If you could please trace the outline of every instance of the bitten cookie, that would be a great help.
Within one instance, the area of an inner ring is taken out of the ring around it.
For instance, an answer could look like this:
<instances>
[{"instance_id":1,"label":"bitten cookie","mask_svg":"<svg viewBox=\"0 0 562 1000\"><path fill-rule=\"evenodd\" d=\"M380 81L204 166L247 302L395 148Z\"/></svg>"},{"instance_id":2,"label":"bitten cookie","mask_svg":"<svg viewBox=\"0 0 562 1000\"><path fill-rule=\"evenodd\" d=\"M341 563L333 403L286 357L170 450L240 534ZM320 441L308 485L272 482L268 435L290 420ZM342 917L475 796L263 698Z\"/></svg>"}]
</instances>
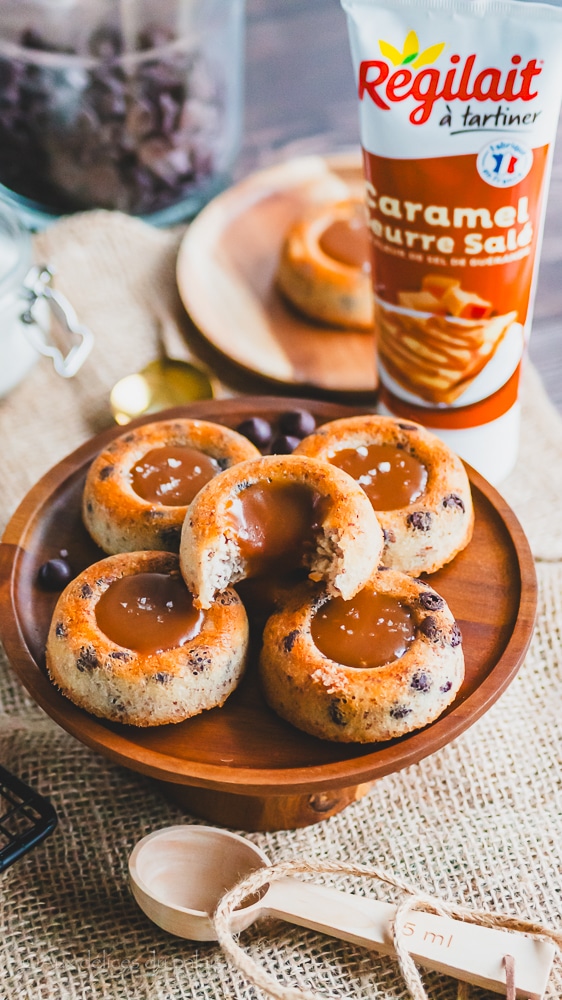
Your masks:
<instances>
[{"instance_id":1,"label":"bitten cookie","mask_svg":"<svg viewBox=\"0 0 562 1000\"><path fill-rule=\"evenodd\" d=\"M307 316L328 324L345 328L372 329L374 320L374 303L371 279L370 240L364 204L357 199L350 198L339 202L328 203L312 209L293 224L286 236L282 249L277 272L277 285L291 303Z\"/></svg>"},{"instance_id":2,"label":"bitten cookie","mask_svg":"<svg viewBox=\"0 0 562 1000\"><path fill-rule=\"evenodd\" d=\"M223 703L239 682L245 666L248 643L248 623L244 607L234 589L226 590L207 612L197 611L179 573L178 556L170 553L147 551L110 556L88 567L65 588L56 605L47 641L46 660L50 677L63 694L80 707L97 716L122 723L145 727L180 722Z\"/></svg>"},{"instance_id":3,"label":"bitten cookie","mask_svg":"<svg viewBox=\"0 0 562 1000\"><path fill-rule=\"evenodd\" d=\"M259 455L258 449L239 433L218 424L188 418L149 423L129 431L112 441L93 462L88 472L84 489L82 511L85 526L96 543L108 554L146 549L178 552L181 528L188 505L201 486L224 469Z\"/></svg>"},{"instance_id":4,"label":"bitten cookie","mask_svg":"<svg viewBox=\"0 0 562 1000\"><path fill-rule=\"evenodd\" d=\"M282 718L318 738L336 741L366 743L399 737L433 722L455 698L465 674L460 631L447 604L429 585L392 570L375 573L367 586L350 602L333 599L320 587L312 598L308 592L297 593L288 607L271 616L265 628L259 673L267 702Z\"/></svg>"},{"instance_id":5,"label":"bitten cookie","mask_svg":"<svg viewBox=\"0 0 562 1000\"><path fill-rule=\"evenodd\" d=\"M473 533L474 515L469 479L461 460L436 436L414 422L384 416L366 415L336 420L324 425L297 446L295 453L338 465L355 478L370 498L384 532L385 541L381 565L413 575L434 572L454 558L469 542Z\"/></svg>"},{"instance_id":6,"label":"bitten cookie","mask_svg":"<svg viewBox=\"0 0 562 1000\"><path fill-rule=\"evenodd\" d=\"M196 606L210 607L216 593L248 576L259 576L269 573L284 574L304 565L311 579L325 581L330 593L351 597L361 588L379 562L383 541L382 532L373 508L361 488L344 472L326 463L295 455L275 455L239 464L212 480L201 490L191 505L183 525L180 549L180 567L187 585L194 595Z\"/></svg>"}]
</instances>

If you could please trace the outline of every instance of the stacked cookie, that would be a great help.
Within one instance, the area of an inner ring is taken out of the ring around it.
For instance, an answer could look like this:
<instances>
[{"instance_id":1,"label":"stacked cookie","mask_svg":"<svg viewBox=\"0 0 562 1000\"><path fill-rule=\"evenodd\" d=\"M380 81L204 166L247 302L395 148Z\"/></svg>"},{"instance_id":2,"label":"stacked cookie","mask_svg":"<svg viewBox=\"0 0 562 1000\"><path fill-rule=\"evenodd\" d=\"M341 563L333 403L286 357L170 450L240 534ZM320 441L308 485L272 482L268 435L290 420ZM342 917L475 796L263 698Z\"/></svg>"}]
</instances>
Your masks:
<instances>
[{"instance_id":1,"label":"stacked cookie","mask_svg":"<svg viewBox=\"0 0 562 1000\"><path fill-rule=\"evenodd\" d=\"M465 674L460 632L443 598L418 574L435 572L468 544L474 524L469 481L461 461L421 426L383 417L367 416L334 421L302 439L292 455L262 455L246 437L221 425L191 420L160 421L131 431L114 440L91 465L84 488L83 521L96 542L109 555L80 574L64 591L56 606L47 644L47 665L51 678L72 701L94 714L123 723L147 726L179 721L222 704L243 676L250 635L265 618L259 668L263 691L270 706L295 726L327 740L370 742L394 738L433 721L455 697ZM255 593L260 595L260 615L255 614Z\"/></svg>"}]
</instances>

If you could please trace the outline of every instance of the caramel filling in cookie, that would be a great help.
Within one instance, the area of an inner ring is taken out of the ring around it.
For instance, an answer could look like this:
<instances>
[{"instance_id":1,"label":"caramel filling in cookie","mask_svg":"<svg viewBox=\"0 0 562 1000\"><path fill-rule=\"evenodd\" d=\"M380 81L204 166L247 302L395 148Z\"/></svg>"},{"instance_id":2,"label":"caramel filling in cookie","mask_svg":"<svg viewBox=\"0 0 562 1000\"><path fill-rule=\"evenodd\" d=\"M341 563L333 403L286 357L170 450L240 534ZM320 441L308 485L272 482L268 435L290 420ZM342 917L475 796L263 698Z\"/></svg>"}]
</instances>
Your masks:
<instances>
[{"instance_id":1,"label":"caramel filling in cookie","mask_svg":"<svg viewBox=\"0 0 562 1000\"><path fill-rule=\"evenodd\" d=\"M187 506L203 486L221 471L218 462L198 449L184 446L169 446L152 449L130 470L131 485L136 494L149 502L171 506Z\"/></svg>"},{"instance_id":2,"label":"caramel filling in cookie","mask_svg":"<svg viewBox=\"0 0 562 1000\"><path fill-rule=\"evenodd\" d=\"M302 565L304 552L314 550L316 542L316 533L321 526L323 499L319 494L302 484L264 481L249 486L228 502L226 509L229 522L236 532L240 553L246 564L248 576L258 576L274 570L275 574L285 573Z\"/></svg>"},{"instance_id":3,"label":"caramel filling in cookie","mask_svg":"<svg viewBox=\"0 0 562 1000\"><path fill-rule=\"evenodd\" d=\"M191 596L179 574L139 573L115 580L101 596L95 610L97 625L107 638L118 645L142 654L150 655L181 646L194 638L200 633L205 613L194 608Z\"/></svg>"},{"instance_id":4,"label":"caramel filling in cookie","mask_svg":"<svg viewBox=\"0 0 562 1000\"><path fill-rule=\"evenodd\" d=\"M348 219L337 219L327 226L319 237L319 248L328 256L340 263L366 271L370 271L370 235L366 224L362 219L353 216Z\"/></svg>"},{"instance_id":5,"label":"caramel filling in cookie","mask_svg":"<svg viewBox=\"0 0 562 1000\"><path fill-rule=\"evenodd\" d=\"M371 444L331 452L328 456L330 462L349 474L359 483L369 498L374 509L382 511L400 509L416 501L423 493L426 487L428 475L426 466L407 451L390 445Z\"/></svg>"},{"instance_id":6,"label":"caramel filling in cookie","mask_svg":"<svg viewBox=\"0 0 562 1000\"><path fill-rule=\"evenodd\" d=\"M311 620L311 636L318 650L334 662L356 668L371 668L380 667L402 657L415 637L415 626L409 608L392 596L365 589L348 602L338 597L331 599L318 610Z\"/></svg>"}]
</instances>

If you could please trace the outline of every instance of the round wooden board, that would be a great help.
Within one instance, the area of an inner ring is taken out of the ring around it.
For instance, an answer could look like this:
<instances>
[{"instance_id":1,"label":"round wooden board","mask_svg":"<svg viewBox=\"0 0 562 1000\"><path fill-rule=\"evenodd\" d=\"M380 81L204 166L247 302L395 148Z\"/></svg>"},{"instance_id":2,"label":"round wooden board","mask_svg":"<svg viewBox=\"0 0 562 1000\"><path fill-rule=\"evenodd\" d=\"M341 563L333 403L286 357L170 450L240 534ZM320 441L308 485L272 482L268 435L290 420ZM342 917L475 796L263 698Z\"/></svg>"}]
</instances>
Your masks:
<instances>
[{"instance_id":1,"label":"round wooden board","mask_svg":"<svg viewBox=\"0 0 562 1000\"><path fill-rule=\"evenodd\" d=\"M214 348L246 370L279 383L345 393L372 393L377 385L373 334L358 330L342 331L307 320L292 309L276 289L275 276L282 243L288 228L312 202L330 197L336 175L350 190L362 193L363 184L360 154L356 152L324 158L317 156L302 157L254 174L213 199L190 226L180 246L177 265L177 282L182 302L199 332Z\"/></svg>"},{"instance_id":2,"label":"round wooden board","mask_svg":"<svg viewBox=\"0 0 562 1000\"><path fill-rule=\"evenodd\" d=\"M433 724L402 739L382 744L337 744L309 737L278 718L262 700L252 663L242 683L222 709L213 710L178 725L142 729L104 722L77 708L57 691L44 672L44 644L57 596L37 586L38 567L65 547L76 571L104 556L88 536L81 522L80 499L87 467L104 444L124 430L115 427L92 439L50 471L28 494L8 524L0 549L0 630L10 662L34 699L59 724L85 744L125 766L184 789L184 800L195 810L246 829L304 825L331 814L361 793L357 786L416 762L443 746L474 723L496 700L517 673L530 641L536 612L536 579L532 556L520 525L500 495L476 473L470 470L476 514L475 536L465 551L430 580L446 599L462 628L467 677L453 706ZM357 412L337 404L266 397L249 397L198 403L168 411L165 415L207 418L235 427L246 416L260 414L273 421L288 405L309 408L320 422ZM280 818L247 822L232 811L227 799L248 802L252 796L284 802ZM287 819L286 797L309 795L315 818ZM200 804L192 797L196 791L213 800L212 808ZM331 790L352 788L346 798L330 797Z\"/></svg>"}]
</instances>

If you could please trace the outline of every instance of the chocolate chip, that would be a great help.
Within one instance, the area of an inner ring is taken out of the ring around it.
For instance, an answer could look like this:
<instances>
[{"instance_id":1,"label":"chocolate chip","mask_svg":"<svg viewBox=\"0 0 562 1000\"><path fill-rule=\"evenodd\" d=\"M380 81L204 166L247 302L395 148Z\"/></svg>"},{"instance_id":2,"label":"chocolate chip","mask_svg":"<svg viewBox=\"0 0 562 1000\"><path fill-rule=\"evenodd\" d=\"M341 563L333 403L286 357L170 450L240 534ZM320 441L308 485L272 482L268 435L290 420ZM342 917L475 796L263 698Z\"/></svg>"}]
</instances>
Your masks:
<instances>
[{"instance_id":1,"label":"chocolate chip","mask_svg":"<svg viewBox=\"0 0 562 1000\"><path fill-rule=\"evenodd\" d=\"M246 437L258 448L266 448L270 443L272 436L272 429L270 423L266 420L260 417L252 417L243 421L236 427L236 431Z\"/></svg>"},{"instance_id":2,"label":"chocolate chip","mask_svg":"<svg viewBox=\"0 0 562 1000\"><path fill-rule=\"evenodd\" d=\"M236 595L230 591L226 591L217 595L216 599L216 603L222 606L227 607L231 606L238 603L238 599Z\"/></svg>"},{"instance_id":3,"label":"chocolate chip","mask_svg":"<svg viewBox=\"0 0 562 1000\"><path fill-rule=\"evenodd\" d=\"M391 544L395 543L396 539L395 533L389 529L383 528L383 539L386 544Z\"/></svg>"},{"instance_id":4,"label":"chocolate chip","mask_svg":"<svg viewBox=\"0 0 562 1000\"><path fill-rule=\"evenodd\" d=\"M181 530L181 525L179 526L169 526L163 529L158 533L162 544L165 549L179 549Z\"/></svg>"},{"instance_id":5,"label":"chocolate chip","mask_svg":"<svg viewBox=\"0 0 562 1000\"><path fill-rule=\"evenodd\" d=\"M462 498L455 494L451 493L444 497L441 505L445 508L457 508L464 512L465 510L465 506Z\"/></svg>"},{"instance_id":6,"label":"chocolate chip","mask_svg":"<svg viewBox=\"0 0 562 1000\"><path fill-rule=\"evenodd\" d=\"M92 587L87 583L82 585L80 591L80 595L83 599L87 599L92 597L93 593Z\"/></svg>"},{"instance_id":7,"label":"chocolate chip","mask_svg":"<svg viewBox=\"0 0 562 1000\"><path fill-rule=\"evenodd\" d=\"M38 571L37 578L38 582L43 589L53 591L58 591L63 589L73 578L75 574L67 561L62 558L54 558L47 561L40 566Z\"/></svg>"},{"instance_id":8,"label":"chocolate chip","mask_svg":"<svg viewBox=\"0 0 562 1000\"><path fill-rule=\"evenodd\" d=\"M299 635L299 629L294 629L283 638L283 647L286 653L290 653L292 650Z\"/></svg>"},{"instance_id":9,"label":"chocolate chip","mask_svg":"<svg viewBox=\"0 0 562 1000\"><path fill-rule=\"evenodd\" d=\"M59 638L65 638L67 635L67 630L65 626L62 622L57 622L55 628L55 635Z\"/></svg>"},{"instance_id":10,"label":"chocolate chip","mask_svg":"<svg viewBox=\"0 0 562 1000\"><path fill-rule=\"evenodd\" d=\"M168 683L171 679L171 674L164 672L159 672L154 675L154 679L157 683L164 684Z\"/></svg>"},{"instance_id":11,"label":"chocolate chip","mask_svg":"<svg viewBox=\"0 0 562 1000\"><path fill-rule=\"evenodd\" d=\"M437 642L443 638L443 633L435 618L429 615L424 619L422 620L418 627L421 633L432 642Z\"/></svg>"},{"instance_id":12,"label":"chocolate chip","mask_svg":"<svg viewBox=\"0 0 562 1000\"><path fill-rule=\"evenodd\" d=\"M123 650L116 650L109 653L109 658L117 660L127 662L131 659L131 654Z\"/></svg>"},{"instance_id":13,"label":"chocolate chip","mask_svg":"<svg viewBox=\"0 0 562 1000\"><path fill-rule=\"evenodd\" d=\"M81 672L91 672L100 666L96 650L91 646L86 647L82 647L76 662L77 669Z\"/></svg>"},{"instance_id":14,"label":"chocolate chip","mask_svg":"<svg viewBox=\"0 0 562 1000\"><path fill-rule=\"evenodd\" d=\"M300 439L294 436L280 434L282 435L277 435L271 443L270 450L272 454L291 454L300 442Z\"/></svg>"},{"instance_id":15,"label":"chocolate chip","mask_svg":"<svg viewBox=\"0 0 562 1000\"><path fill-rule=\"evenodd\" d=\"M139 32L137 39L137 48L142 51L157 49L169 44L173 39L173 35L167 30L156 25L152 25Z\"/></svg>"},{"instance_id":16,"label":"chocolate chip","mask_svg":"<svg viewBox=\"0 0 562 1000\"><path fill-rule=\"evenodd\" d=\"M459 626L455 623L452 628L450 640L450 646L455 647L462 644L462 634Z\"/></svg>"},{"instance_id":17,"label":"chocolate chip","mask_svg":"<svg viewBox=\"0 0 562 1000\"><path fill-rule=\"evenodd\" d=\"M118 29L114 29L110 27L102 26L93 32L90 38L88 47L91 54L103 60L110 60L115 58L122 52L123 44L121 33Z\"/></svg>"},{"instance_id":18,"label":"chocolate chip","mask_svg":"<svg viewBox=\"0 0 562 1000\"><path fill-rule=\"evenodd\" d=\"M415 511L407 515L406 521L409 526L416 530L427 531L431 529L432 518L430 512L426 511Z\"/></svg>"},{"instance_id":19,"label":"chocolate chip","mask_svg":"<svg viewBox=\"0 0 562 1000\"><path fill-rule=\"evenodd\" d=\"M345 715L342 711L340 699L332 699L328 706L328 714L333 723L338 726L342 727L347 724Z\"/></svg>"},{"instance_id":20,"label":"chocolate chip","mask_svg":"<svg viewBox=\"0 0 562 1000\"><path fill-rule=\"evenodd\" d=\"M430 675L423 671L421 672L416 672L412 677L411 683L410 685L412 689L422 692L428 692L431 688L432 684L432 680Z\"/></svg>"},{"instance_id":21,"label":"chocolate chip","mask_svg":"<svg viewBox=\"0 0 562 1000\"><path fill-rule=\"evenodd\" d=\"M278 425L279 429L282 434L295 437L301 439L310 434L316 429L316 421L313 415L309 411L301 409L296 409L287 411L281 414Z\"/></svg>"},{"instance_id":22,"label":"chocolate chip","mask_svg":"<svg viewBox=\"0 0 562 1000\"><path fill-rule=\"evenodd\" d=\"M434 592L430 591L421 594L419 598L419 602L422 608L429 611L441 610L445 605L444 599Z\"/></svg>"},{"instance_id":23,"label":"chocolate chip","mask_svg":"<svg viewBox=\"0 0 562 1000\"><path fill-rule=\"evenodd\" d=\"M399 422L398 425L399 428L405 431L417 431L419 428L412 424L402 423Z\"/></svg>"},{"instance_id":24,"label":"chocolate chip","mask_svg":"<svg viewBox=\"0 0 562 1000\"><path fill-rule=\"evenodd\" d=\"M448 680L441 686L440 687L440 692L445 693L446 693L451 690L452 686L452 681Z\"/></svg>"},{"instance_id":25,"label":"chocolate chip","mask_svg":"<svg viewBox=\"0 0 562 1000\"><path fill-rule=\"evenodd\" d=\"M99 475L99 479L103 481L107 480L111 475L114 470L114 466L110 465L101 469Z\"/></svg>"},{"instance_id":26,"label":"chocolate chip","mask_svg":"<svg viewBox=\"0 0 562 1000\"><path fill-rule=\"evenodd\" d=\"M192 668L192 672L196 672L200 670L208 669L212 664L212 657L208 648L203 648L192 653L189 658L189 664Z\"/></svg>"},{"instance_id":27,"label":"chocolate chip","mask_svg":"<svg viewBox=\"0 0 562 1000\"><path fill-rule=\"evenodd\" d=\"M389 713L391 717L398 720L404 718L412 712L412 709L404 705L396 705L391 708Z\"/></svg>"}]
</instances>

